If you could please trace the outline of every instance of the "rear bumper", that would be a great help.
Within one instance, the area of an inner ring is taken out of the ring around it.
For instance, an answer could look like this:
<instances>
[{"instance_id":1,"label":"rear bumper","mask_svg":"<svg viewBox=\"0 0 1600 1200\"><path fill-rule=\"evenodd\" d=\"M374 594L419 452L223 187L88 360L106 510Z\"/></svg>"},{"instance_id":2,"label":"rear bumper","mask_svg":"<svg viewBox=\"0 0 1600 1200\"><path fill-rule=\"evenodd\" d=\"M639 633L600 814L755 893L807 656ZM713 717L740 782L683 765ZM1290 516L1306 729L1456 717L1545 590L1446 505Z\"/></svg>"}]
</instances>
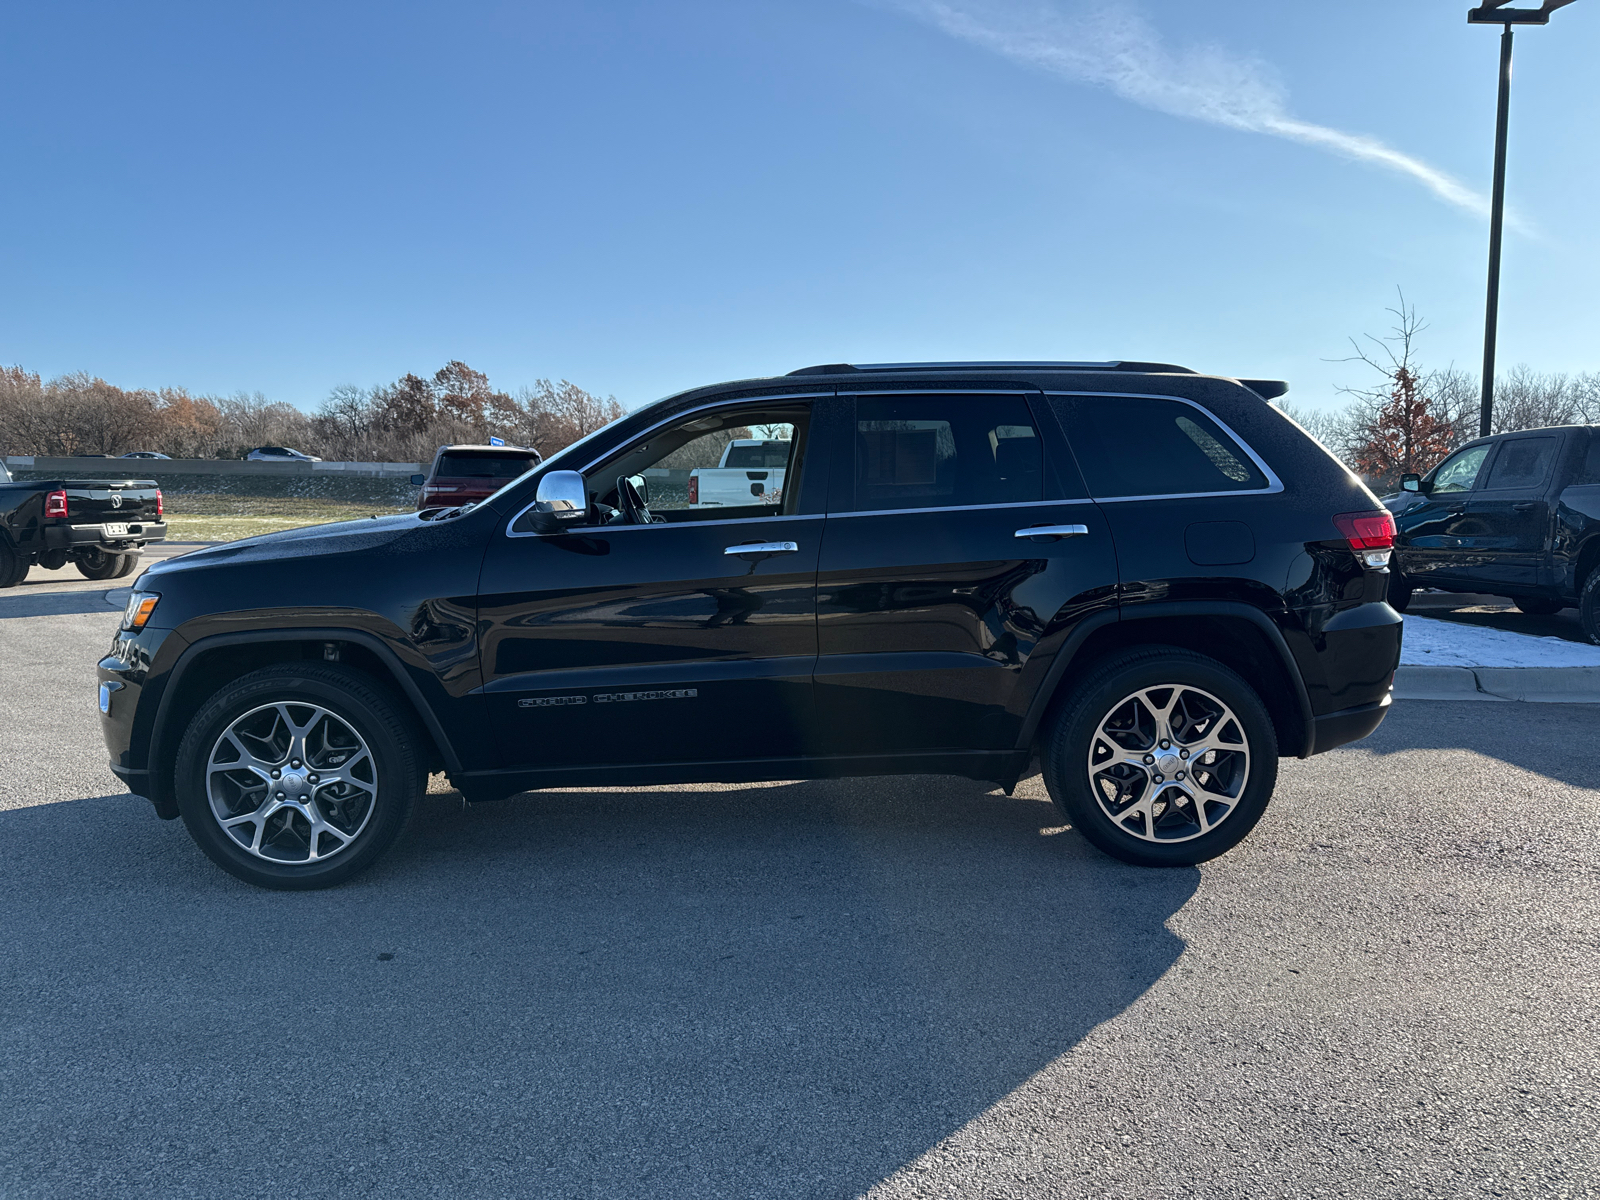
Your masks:
<instances>
[{"instance_id":1,"label":"rear bumper","mask_svg":"<svg viewBox=\"0 0 1600 1200\"><path fill-rule=\"evenodd\" d=\"M98 548L110 553L122 553L150 542L163 541L167 533L167 525L163 522L134 521L128 523L126 535L107 536L104 524L66 525L47 526L43 531L46 549L82 550Z\"/></svg>"},{"instance_id":2,"label":"rear bumper","mask_svg":"<svg viewBox=\"0 0 1600 1200\"><path fill-rule=\"evenodd\" d=\"M1388 713L1393 694L1386 694L1380 701L1357 706L1314 718L1314 742L1311 754L1318 754L1367 737L1376 730Z\"/></svg>"}]
</instances>

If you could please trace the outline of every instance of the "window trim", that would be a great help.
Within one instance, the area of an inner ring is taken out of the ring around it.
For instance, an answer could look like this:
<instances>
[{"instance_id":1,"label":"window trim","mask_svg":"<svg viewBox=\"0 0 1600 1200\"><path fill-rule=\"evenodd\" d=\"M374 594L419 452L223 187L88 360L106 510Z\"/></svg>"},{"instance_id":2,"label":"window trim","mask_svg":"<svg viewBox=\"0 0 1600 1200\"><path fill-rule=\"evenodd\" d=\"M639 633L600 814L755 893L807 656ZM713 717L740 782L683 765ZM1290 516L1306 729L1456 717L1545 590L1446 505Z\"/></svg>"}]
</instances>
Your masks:
<instances>
[{"instance_id":1,"label":"window trim","mask_svg":"<svg viewBox=\"0 0 1600 1200\"><path fill-rule=\"evenodd\" d=\"M1047 398L1055 396L1101 398L1147 398L1174 402L1189 406L1204 416L1229 436L1269 481L1266 488L1234 489L1209 492L1185 492L1103 497L1092 495L1088 498L1098 504L1106 504L1171 499L1215 498L1226 497L1277 494L1285 491L1284 485L1273 470L1251 445L1215 413L1197 402L1184 397L1167 394L1119 392L1050 390L1043 393ZM1052 412L1075 458L1076 454L1071 434L1052 407Z\"/></svg>"},{"instance_id":2,"label":"window trim","mask_svg":"<svg viewBox=\"0 0 1600 1200\"><path fill-rule=\"evenodd\" d=\"M782 401L815 401L835 398L837 392L830 390L807 393L782 393L770 396L751 396L712 401L675 412L634 435L635 440L643 440L663 428L702 412ZM553 533L543 533L536 531L517 532L514 527L537 503L535 487L535 498L506 521L504 532L507 538L567 536L579 532L613 531L626 528L649 529L658 526L592 525L576 526ZM787 515L779 514L769 517L731 518L725 520L663 523L663 527L677 524L688 525L741 524L760 521L814 519L826 513ZM617 447L612 446L579 468L560 466L561 470L575 470L585 476L614 453ZM538 465L544 467L549 459Z\"/></svg>"}]
</instances>

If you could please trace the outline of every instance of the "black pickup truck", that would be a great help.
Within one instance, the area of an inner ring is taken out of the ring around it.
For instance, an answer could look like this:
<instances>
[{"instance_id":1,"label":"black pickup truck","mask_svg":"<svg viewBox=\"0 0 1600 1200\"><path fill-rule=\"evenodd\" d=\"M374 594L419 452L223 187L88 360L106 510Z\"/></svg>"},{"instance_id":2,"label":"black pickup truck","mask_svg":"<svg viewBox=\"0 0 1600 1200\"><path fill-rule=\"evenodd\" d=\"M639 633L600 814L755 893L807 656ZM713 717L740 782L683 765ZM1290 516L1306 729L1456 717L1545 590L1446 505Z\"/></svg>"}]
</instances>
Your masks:
<instances>
[{"instance_id":1,"label":"black pickup truck","mask_svg":"<svg viewBox=\"0 0 1600 1200\"><path fill-rule=\"evenodd\" d=\"M1401 494L1386 500L1397 521L1395 576L1389 588L1389 604L1403 612L1415 587L1508 596L1523 612L1544 616L1575 605L1589 640L1600 642L1600 426L1568 426L1526 430L1475 440L1456 451L1424 476L1404 475Z\"/></svg>"},{"instance_id":2,"label":"black pickup truck","mask_svg":"<svg viewBox=\"0 0 1600 1200\"><path fill-rule=\"evenodd\" d=\"M0 462L0 589L20 584L34 564L57 570L71 560L87 579L104 580L128 576L136 570L143 547L166 536L161 493L154 480L42 480L14 482Z\"/></svg>"}]
</instances>

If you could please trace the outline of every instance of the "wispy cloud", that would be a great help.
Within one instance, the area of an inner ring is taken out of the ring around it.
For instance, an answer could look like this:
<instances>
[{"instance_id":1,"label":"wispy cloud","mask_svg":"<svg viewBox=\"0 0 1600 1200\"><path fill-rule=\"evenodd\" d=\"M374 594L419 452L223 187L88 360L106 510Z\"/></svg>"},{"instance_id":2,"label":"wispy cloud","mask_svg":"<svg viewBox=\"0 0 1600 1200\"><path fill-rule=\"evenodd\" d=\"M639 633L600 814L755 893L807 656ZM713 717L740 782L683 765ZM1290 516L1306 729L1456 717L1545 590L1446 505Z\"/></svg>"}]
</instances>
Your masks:
<instances>
[{"instance_id":1,"label":"wispy cloud","mask_svg":"<svg viewBox=\"0 0 1600 1200\"><path fill-rule=\"evenodd\" d=\"M1134 11L1120 4L1082 4L1067 8L1035 0L888 0L890 6L922 19L949 34L999 54L1082 83L1104 86L1124 99L1164 113L1244 131L1280 137L1392 170L1415 180L1444 201L1478 215L1488 214L1488 200L1450 175L1375 138L1304 121L1290 114L1286 95L1270 65L1207 44L1169 52L1154 29Z\"/></svg>"}]
</instances>

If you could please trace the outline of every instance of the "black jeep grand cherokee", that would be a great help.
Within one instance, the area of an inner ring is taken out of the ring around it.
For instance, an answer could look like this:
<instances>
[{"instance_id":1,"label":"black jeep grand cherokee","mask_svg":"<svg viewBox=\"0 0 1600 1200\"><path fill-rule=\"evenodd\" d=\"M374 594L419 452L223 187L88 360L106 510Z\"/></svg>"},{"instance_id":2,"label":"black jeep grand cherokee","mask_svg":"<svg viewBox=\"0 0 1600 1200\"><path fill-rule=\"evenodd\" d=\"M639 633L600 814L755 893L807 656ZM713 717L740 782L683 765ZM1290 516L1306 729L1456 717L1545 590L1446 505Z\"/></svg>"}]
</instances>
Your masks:
<instances>
[{"instance_id":1,"label":"black jeep grand cherokee","mask_svg":"<svg viewBox=\"0 0 1600 1200\"><path fill-rule=\"evenodd\" d=\"M1257 823L1274 788L1279 754L1308 756L1370 734L1387 712L1402 620L1385 601L1394 522L1370 491L1268 402L1284 384L1210 377L1158 363L838 364L688 391L633 412L546 461L479 504L292 531L187 554L145 572L100 674L104 731L115 773L234 875L271 888L325 887L364 869L395 839L435 770L475 802L542 787L948 772L1011 787L1037 758L1061 815L1100 849L1139 865L1194 864L1230 849ZM783 488L740 507L690 508L680 476L717 462L730 437L789 442Z\"/></svg>"}]
</instances>

